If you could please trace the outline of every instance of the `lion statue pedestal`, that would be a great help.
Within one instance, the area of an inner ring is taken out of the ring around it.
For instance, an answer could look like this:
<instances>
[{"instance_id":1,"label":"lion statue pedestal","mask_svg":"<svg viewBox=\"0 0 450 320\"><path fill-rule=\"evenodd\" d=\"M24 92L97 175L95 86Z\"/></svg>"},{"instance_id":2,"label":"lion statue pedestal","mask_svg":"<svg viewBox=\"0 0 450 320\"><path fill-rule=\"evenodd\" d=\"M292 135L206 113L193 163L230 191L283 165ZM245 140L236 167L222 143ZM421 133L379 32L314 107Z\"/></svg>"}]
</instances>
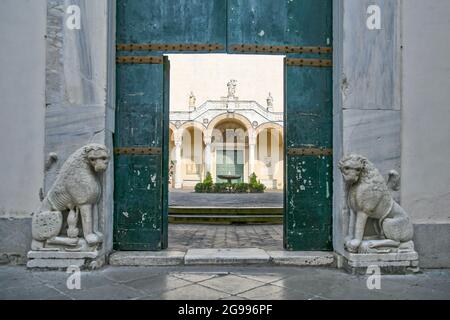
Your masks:
<instances>
[{"instance_id":1,"label":"lion statue pedestal","mask_svg":"<svg viewBox=\"0 0 450 320\"><path fill-rule=\"evenodd\" d=\"M339 168L345 181L348 216L347 235L344 240L344 267L352 272L361 272L365 273L368 267L379 266L384 272L395 273L418 272L418 253L414 250L413 235L413 226L407 213L392 197L391 190L398 191L400 184L400 178L398 173L392 169L386 182L383 177L368 159L360 155L351 154L343 158L339 163Z\"/></svg>"},{"instance_id":2,"label":"lion statue pedestal","mask_svg":"<svg viewBox=\"0 0 450 320\"><path fill-rule=\"evenodd\" d=\"M58 176L38 210L32 216L32 238L31 250L28 254L29 260L26 267L33 268L66 268L70 266L95 268L104 262L99 253L102 251L103 235L99 228L99 220L98 203L100 199L102 190L100 179L103 172L107 169L109 161L109 153L105 145L95 144L89 144L79 149L71 155L63 165Z\"/></svg>"}]
</instances>

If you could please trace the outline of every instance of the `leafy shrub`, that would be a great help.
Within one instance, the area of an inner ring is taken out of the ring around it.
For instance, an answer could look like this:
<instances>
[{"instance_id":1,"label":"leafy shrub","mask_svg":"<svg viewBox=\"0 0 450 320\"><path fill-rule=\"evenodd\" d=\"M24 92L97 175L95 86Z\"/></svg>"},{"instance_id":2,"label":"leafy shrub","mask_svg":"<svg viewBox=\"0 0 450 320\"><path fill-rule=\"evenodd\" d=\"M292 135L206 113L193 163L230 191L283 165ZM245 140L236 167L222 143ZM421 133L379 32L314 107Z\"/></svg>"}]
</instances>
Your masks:
<instances>
[{"instance_id":1,"label":"leafy shrub","mask_svg":"<svg viewBox=\"0 0 450 320\"><path fill-rule=\"evenodd\" d=\"M229 193L227 192L236 193L262 193L267 187L259 181L255 173L250 176L250 183L237 183L230 185L227 183L213 183L212 177L210 173L208 172L203 182L196 184L195 188L195 192L200 193Z\"/></svg>"},{"instance_id":2,"label":"leafy shrub","mask_svg":"<svg viewBox=\"0 0 450 320\"><path fill-rule=\"evenodd\" d=\"M213 180L210 172L207 172L205 179L204 178L203 184L211 186L213 185Z\"/></svg>"},{"instance_id":3,"label":"leafy shrub","mask_svg":"<svg viewBox=\"0 0 450 320\"><path fill-rule=\"evenodd\" d=\"M251 186L247 183L235 183L237 184L233 184L232 189L233 192L238 193L245 193L249 192L249 187Z\"/></svg>"},{"instance_id":4,"label":"leafy shrub","mask_svg":"<svg viewBox=\"0 0 450 320\"><path fill-rule=\"evenodd\" d=\"M258 180L257 181L257 177L255 173L252 173L250 177L250 184L249 188L251 193L263 193L266 188L267 187Z\"/></svg>"},{"instance_id":5,"label":"leafy shrub","mask_svg":"<svg viewBox=\"0 0 450 320\"><path fill-rule=\"evenodd\" d=\"M210 172L207 172L205 179L201 183L197 183L195 187L195 192L200 193L208 193L213 192L214 186L211 174Z\"/></svg>"},{"instance_id":6,"label":"leafy shrub","mask_svg":"<svg viewBox=\"0 0 450 320\"><path fill-rule=\"evenodd\" d=\"M215 183L213 186L212 191L215 193L223 193L228 192L228 187L229 187L228 183Z\"/></svg>"},{"instance_id":7,"label":"leafy shrub","mask_svg":"<svg viewBox=\"0 0 450 320\"><path fill-rule=\"evenodd\" d=\"M204 183L197 183L195 186L195 192L200 193L205 193L206 191L206 187Z\"/></svg>"}]
</instances>

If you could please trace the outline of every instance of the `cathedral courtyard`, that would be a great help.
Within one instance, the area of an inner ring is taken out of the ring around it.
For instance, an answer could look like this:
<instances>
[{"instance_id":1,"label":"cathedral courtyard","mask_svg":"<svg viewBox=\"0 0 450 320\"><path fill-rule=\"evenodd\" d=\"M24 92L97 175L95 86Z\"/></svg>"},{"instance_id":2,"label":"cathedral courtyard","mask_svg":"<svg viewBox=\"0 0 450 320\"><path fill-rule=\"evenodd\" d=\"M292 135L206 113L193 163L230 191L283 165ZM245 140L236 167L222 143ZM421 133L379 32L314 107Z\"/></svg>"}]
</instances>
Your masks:
<instances>
[{"instance_id":1,"label":"cathedral courtyard","mask_svg":"<svg viewBox=\"0 0 450 320\"><path fill-rule=\"evenodd\" d=\"M277 300L450 300L450 75L450 0L0 0L0 247L0 300L268 300L259 306L277 306ZM183 302L178 316L195 315ZM303 317L303 309L295 301L293 314ZM177 309L163 308L166 316ZM252 306L258 302L245 302L240 306Z\"/></svg>"}]
</instances>

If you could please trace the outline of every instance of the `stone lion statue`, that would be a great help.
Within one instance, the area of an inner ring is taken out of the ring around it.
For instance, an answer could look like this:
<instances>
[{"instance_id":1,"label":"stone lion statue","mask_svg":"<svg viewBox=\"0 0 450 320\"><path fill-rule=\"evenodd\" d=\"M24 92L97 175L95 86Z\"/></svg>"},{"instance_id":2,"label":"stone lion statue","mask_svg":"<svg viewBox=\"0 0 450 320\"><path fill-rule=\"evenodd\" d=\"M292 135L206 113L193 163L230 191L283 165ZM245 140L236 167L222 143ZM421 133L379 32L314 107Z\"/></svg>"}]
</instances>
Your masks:
<instances>
[{"instance_id":1,"label":"stone lion statue","mask_svg":"<svg viewBox=\"0 0 450 320\"><path fill-rule=\"evenodd\" d=\"M32 217L32 250L54 250L58 249L75 250L83 250L94 247L103 241L103 236L98 230L98 209L97 205L101 194L101 187L99 175L107 169L110 154L104 145L96 144L89 144L79 149L71 155L63 165L58 176L38 210ZM79 225L82 229L82 238L79 238L80 234ZM81 226L78 220L79 214L81 218Z\"/></svg>"},{"instance_id":2,"label":"stone lion statue","mask_svg":"<svg viewBox=\"0 0 450 320\"><path fill-rule=\"evenodd\" d=\"M349 252L372 253L402 251L413 250L413 226L408 215L400 205L394 200L388 187L398 188L399 184L399 174L393 170L389 173L389 180L386 182L384 178L369 160L361 155L352 154L344 157L340 162L338 166L346 183L347 201L350 212L348 235L345 241L345 247ZM364 233L366 229L366 223L370 217L374 223L374 228L378 235L375 239L370 239L364 238Z\"/></svg>"}]
</instances>

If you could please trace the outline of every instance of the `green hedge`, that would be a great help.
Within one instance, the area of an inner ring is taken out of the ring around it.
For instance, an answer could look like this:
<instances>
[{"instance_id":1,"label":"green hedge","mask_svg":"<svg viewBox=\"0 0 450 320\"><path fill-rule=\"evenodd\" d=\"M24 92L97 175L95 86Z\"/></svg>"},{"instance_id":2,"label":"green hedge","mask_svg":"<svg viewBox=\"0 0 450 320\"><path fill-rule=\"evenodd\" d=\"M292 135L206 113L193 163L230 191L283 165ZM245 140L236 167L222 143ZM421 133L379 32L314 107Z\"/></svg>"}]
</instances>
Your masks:
<instances>
[{"instance_id":1,"label":"green hedge","mask_svg":"<svg viewBox=\"0 0 450 320\"><path fill-rule=\"evenodd\" d=\"M206 177L204 181L200 183L195 186L195 192L200 193L263 193L266 188L266 186L259 181L254 173L250 177L250 183L236 183L232 184L224 183L213 183L212 178L210 173L208 172Z\"/></svg>"}]
</instances>

